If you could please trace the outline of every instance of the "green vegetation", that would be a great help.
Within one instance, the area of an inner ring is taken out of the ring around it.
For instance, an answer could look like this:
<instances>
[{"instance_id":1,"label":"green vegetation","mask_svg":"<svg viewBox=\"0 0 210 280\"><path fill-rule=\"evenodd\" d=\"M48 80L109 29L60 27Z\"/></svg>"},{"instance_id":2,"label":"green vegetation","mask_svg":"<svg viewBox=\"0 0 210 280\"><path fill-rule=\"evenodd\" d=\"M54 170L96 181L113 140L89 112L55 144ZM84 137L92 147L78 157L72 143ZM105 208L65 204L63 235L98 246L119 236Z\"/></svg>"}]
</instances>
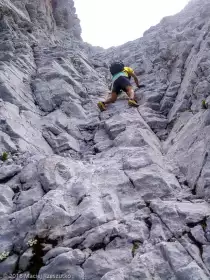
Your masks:
<instances>
[{"instance_id":1,"label":"green vegetation","mask_svg":"<svg viewBox=\"0 0 210 280\"><path fill-rule=\"evenodd\" d=\"M2 157L2 161L6 161L8 158L8 153L7 152L3 152L1 159Z\"/></svg>"},{"instance_id":2,"label":"green vegetation","mask_svg":"<svg viewBox=\"0 0 210 280\"><path fill-rule=\"evenodd\" d=\"M208 109L208 102L207 104L206 100L202 100L202 109Z\"/></svg>"},{"instance_id":3,"label":"green vegetation","mask_svg":"<svg viewBox=\"0 0 210 280\"><path fill-rule=\"evenodd\" d=\"M5 252L4 250L4 252L0 254L0 262L4 260L9 256L9 252Z\"/></svg>"},{"instance_id":4,"label":"green vegetation","mask_svg":"<svg viewBox=\"0 0 210 280\"><path fill-rule=\"evenodd\" d=\"M133 243L132 254L133 258L135 255L136 250L139 248L141 243L138 241L134 241Z\"/></svg>"},{"instance_id":5,"label":"green vegetation","mask_svg":"<svg viewBox=\"0 0 210 280\"><path fill-rule=\"evenodd\" d=\"M30 239L29 241L28 239L27 245L31 247L32 247L37 244L38 241L35 239Z\"/></svg>"}]
</instances>

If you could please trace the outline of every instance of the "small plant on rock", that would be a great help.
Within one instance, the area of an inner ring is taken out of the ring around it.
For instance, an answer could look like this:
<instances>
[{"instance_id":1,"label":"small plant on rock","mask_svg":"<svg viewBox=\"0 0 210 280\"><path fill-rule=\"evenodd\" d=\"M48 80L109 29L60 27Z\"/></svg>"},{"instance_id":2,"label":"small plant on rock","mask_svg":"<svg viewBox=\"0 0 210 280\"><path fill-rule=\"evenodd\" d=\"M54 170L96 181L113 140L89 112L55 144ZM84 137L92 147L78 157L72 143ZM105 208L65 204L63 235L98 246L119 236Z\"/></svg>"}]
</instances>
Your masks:
<instances>
[{"instance_id":1,"label":"small plant on rock","mask_svg":"<svg viewBox=\"0 0 210 280\"><path fill-rule=\"evenodd\" d=\"M136 250L139 248L141 243L138 241L134 241L133 243L132 254L133 258L135 255Z\"/></svg>"},{"instance_id":2,"label":"small plant on rock","mask_svg":"<svg viewBox=\"0 0 210 280\"><path fill-rule=\"evenodd\" d=\"M203 230L206 230L207 227L206 220L205 218L203 221L201 221L200 225L202 226Z\"/></svg>"},{"instance_id":3,"label":"small plant on rock","mask_svg":"<svg viewBox=\"0 0 210 280\"><path fill-rule=\"evenodd\" d=\"M208 109L208 102L207 104L206 100L202 100L202 109Z\"/></svg>"},{"instance_id":4,"label":"small plant on rock","mask_svg":"<svg viewBox=\"0 0 210 280\"><path fill-rule=\"evenodd\" d=\"M32 247L37 244L38 241L35 239L30 239L29 241L28 239L27 245L31 247Z\"/></svg>"},{"instance_id":5,"label":"small plant on rock","mask_svg":"<svg viewBox=\"0 0 210 280\"><path fill-rule=\"evenodd\" d=\"M3 152L1 159L2 157L2 161L6 161L8 158L8 153L7 152Z\"/></svg>"},{"instance_id":6,"label":"small plant on rock","mask_svg":"<svg viewBox=\"0 0 210 280\"><path fill-rule=\"evenodd\" d=\"M9 256L9 252L4 251L4 253L3 251L0 255L0 262L4 260Z\"/></svg>"}]
</instances>

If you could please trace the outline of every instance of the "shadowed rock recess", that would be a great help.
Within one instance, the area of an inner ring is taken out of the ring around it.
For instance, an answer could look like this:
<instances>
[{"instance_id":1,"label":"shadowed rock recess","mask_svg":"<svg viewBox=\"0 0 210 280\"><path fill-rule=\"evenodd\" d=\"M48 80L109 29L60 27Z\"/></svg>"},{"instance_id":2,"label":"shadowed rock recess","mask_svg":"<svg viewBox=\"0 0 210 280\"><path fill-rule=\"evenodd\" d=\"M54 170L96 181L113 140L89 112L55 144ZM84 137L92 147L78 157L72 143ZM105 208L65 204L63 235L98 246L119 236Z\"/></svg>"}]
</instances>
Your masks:
<instances>
[{"instance_id":1,"label":"shadowed rock recess","mask_svg":"<svg viewBox=\"0 0 210 280\"><path fill-rule=\"evenodd\" d=\"M0 0L0 152L2 156L0 163L0 275L3 279L49 279L100 280L210 280L210 111L206 105L210 102L210 0L193 0L177 15L165 18L156 26L149 29L142 38L108 50L91 46L82 41L80 24L72 0ZM128 65L134 68L145 88L135 91L141 107L137 108L128 108L126 95L122 94L117 102L109 106L107 111L100 113L96 105L97 101L105 97L110 80L108 65L113 58L121 59Z\"/></svg>"}]
</instances>

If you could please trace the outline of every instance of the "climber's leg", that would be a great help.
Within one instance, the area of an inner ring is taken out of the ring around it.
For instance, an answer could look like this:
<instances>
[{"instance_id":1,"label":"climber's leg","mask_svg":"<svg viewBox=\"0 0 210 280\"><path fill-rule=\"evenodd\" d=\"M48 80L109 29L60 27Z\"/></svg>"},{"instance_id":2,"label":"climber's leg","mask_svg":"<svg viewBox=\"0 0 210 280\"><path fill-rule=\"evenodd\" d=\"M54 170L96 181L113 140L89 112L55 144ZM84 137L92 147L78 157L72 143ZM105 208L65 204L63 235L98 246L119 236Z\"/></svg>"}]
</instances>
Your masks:
<instances>
[{"instance_id":1,"label":"climber's leg","mask_svg":"<svg viewBox=\"0 0 210 280\"><path fill-rule=\"evenodd\" d=\"M129 99L134 100L135 98L135 93L132 86L128 85L130 86L126 86L125 89L127 96L128 94Z\"/></svg>"},{"instance_id":2,"label":"climber's leg","mask_svg":"<svg viewBox=\"0 0 210 280\"><path fill-rule=\"evenodd\" d=\"M102 111L106 110L106 105L112 103L114 103L117 99L117 94L116 92L112 92L111 95L112 96L103 102L101 101L97 103L99 104L97 104L100 110Z\"/></svg>"},{"instance_id":3,"label":"climber's leg","mask_svg":"<svg viewBox=\"0 0 210 280\"><path fill-rule=\"evenodd\" d=\"M126 85L125 90L129 98L128 104L131 106L138 107L139 105L135 99L135 93L132 86L127 86Z\"/></svg>"},{"instance_id":4,"label":"climber's leg","mask_svg":"<svg viewBox=\"0 0 210 280\"><path fill-rule=\"evenodd\" d=\"M116 92L112 92L111 95L112 96L105 101L104 100L104 104L108 104L113 103L117 100L117 93Z\"/></svg>"}]
</instances>

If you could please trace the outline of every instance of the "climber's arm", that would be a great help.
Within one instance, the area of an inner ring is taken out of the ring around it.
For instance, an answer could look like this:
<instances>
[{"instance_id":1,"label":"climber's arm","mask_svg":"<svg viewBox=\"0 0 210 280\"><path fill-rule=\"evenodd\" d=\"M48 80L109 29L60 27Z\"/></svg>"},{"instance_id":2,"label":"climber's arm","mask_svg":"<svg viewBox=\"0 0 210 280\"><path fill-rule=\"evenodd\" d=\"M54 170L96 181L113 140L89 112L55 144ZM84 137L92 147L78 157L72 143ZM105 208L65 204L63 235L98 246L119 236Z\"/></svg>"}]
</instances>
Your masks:
<instances>
[{"instance_id":1,"label":"climber's arm","mask_svg":"<svg viewBox=\"0 0 210 280\"><path fill-rule=\"evenodd\" d=\"M133 72L129 74L133 77L137 87L139 87L140 86L139 81L137 77L134 72Z\"/></svg>"}]
</instances>

